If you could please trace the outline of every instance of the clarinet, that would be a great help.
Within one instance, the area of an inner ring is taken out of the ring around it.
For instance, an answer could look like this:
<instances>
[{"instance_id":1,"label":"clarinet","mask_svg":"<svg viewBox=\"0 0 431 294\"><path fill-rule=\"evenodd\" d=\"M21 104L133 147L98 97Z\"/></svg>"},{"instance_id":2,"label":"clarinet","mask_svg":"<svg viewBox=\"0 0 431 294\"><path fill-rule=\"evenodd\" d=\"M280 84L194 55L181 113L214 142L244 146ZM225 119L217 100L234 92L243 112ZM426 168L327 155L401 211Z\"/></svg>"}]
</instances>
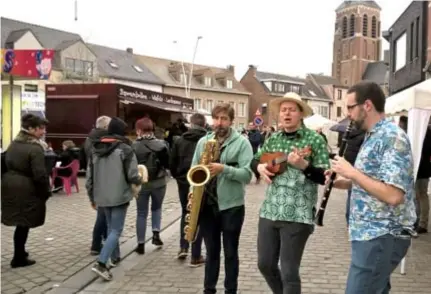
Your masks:
<instances>
[{"instance_id":1,"label":"clarinet","mask_svg":"<svg viewBox=\"0 0 431 294\"><path fill-rule=\"evenodd\" d=\"M333 187L334 181L336 177L336 173L335 172L331 174L331 175L329 183L327 184L319 209L315 217L315 223L319 226L323 226L323 220L325 212L326 207ZM339 150L339 154L337 154L341 157L345 155L344 154L347 148L347 140L349 136L353 126L353 121L351 121L346 130L346 131L343 136L341 145Z\"/></svg>"}]
</instances>

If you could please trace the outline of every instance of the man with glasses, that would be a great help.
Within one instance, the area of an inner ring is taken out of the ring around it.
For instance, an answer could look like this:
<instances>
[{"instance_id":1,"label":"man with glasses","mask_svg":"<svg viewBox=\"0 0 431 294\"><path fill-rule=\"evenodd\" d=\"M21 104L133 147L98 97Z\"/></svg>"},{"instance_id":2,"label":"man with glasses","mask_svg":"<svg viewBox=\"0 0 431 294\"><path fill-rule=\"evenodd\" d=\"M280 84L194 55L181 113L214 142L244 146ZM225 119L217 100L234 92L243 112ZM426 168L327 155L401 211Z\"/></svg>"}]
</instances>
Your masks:
<instances>
[{"instance_id":1,"label":"man with glasses","mask_svg":"<svg viewBox=\"0 0 431 294\"><path fill-rule=\"evenodd\" d=\"M347 100L348 117L353 120L357 128L367 131L363 144L353 167L346 159L337 156L332 162L332 171L338 174L334 184L334 188L345 189L352 189L351 197L349 231L352 249L352 255L346 290L346 294L373 293L389 293L390 287L390 276L405 255L411 243L410 237L415 234L413 228L416 218L414 199L414 173L412 152L409 140L406 133L396 125L384 118L385 96L378 84L371 82L361 82L348 89Z\"/></svg>"}]
</instances>

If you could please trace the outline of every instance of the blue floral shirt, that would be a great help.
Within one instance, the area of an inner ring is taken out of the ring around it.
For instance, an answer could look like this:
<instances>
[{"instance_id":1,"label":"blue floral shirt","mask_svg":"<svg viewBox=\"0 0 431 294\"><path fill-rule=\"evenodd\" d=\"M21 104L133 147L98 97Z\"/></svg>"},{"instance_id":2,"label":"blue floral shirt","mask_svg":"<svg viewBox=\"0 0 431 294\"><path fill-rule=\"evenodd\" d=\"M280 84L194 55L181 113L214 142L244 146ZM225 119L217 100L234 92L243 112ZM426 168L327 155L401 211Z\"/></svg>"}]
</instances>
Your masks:
<instances>
[{"instance_id":1,"label":"blue floral shirt","mask_svg":"<svg viewBox=\"0 0 431 294\"><path fill-rule=\"evenodd\" d=\"M383 235L389 234L398 235L403 229L412 230L416 218L416 214L414 200L414 175L413 158L410 143L406 133L395 124L385 119L383 119L375 125L371 131L367 134L355 162L355 167L368 176L375 179L396 187L404 191L405 195L404 203L396 206L392 206L379 200L354 183L352 188L349 223L350 240L355 241L364 241L373 239Z\"/></svg>"}]
</instances>

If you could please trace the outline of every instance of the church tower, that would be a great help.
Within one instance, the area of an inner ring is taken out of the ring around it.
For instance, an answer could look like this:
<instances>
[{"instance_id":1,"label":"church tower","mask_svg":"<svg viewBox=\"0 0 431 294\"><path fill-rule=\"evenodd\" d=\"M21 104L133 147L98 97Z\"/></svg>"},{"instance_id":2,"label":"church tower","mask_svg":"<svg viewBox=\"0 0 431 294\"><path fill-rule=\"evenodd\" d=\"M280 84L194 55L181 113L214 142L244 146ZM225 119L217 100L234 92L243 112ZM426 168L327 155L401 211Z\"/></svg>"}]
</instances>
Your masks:
<instances>
[{"instance_id":1,"label":"church tower","mask_svg":"<svg viewBox=\"0 0 431 294\"><path fill-rule=\"evenodd\" d=\"M358 1L344 1L336 10L336 16L334 40L332 71L332 76L339 80L342 85L351 86L360 81L368 63L375 62L380 60L381 50L380 14L381 8L375 1Z\"/></svg>"}]
</instances>

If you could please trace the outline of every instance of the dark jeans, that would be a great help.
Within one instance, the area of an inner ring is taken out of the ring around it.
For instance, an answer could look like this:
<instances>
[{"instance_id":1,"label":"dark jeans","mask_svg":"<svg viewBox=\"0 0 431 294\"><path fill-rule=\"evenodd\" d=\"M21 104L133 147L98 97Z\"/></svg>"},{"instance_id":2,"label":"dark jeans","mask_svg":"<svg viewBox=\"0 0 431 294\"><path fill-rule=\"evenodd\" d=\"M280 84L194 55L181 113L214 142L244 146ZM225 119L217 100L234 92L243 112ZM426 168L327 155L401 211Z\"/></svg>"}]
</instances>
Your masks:
<instances>
[{"instance_id":1,"label":"dark jeans","mask_svg":"<svg viewBox=\"0 0 431 294\"><path fill-rule=\"evenodd\" d=\"M17 226L14 233L14 255L13 259L17 261L21 261L26 259L27 255L25 249L25 247L29 232L29 227L19 226Z\"/></svg>"},{"instance_id":2,"label":"dark jeans","mask_svg":"<svg viewBox=\"0 0 431 294\"><path fill-rule=\"evenodd\" d=\"M138 244L145 244L146 240L146 235L147 221L149 210L149 202L151 198L151 210L152 232L160 232L161 228L162 210L162 206L163 202L166 192L166 185L158 188L154 188L151 190L142 190L139 192L139 196L136 201L137 205L137 213L136 224L137 236Z\"/></svg>"},{"instance_id":3,"label":"dark jeans","mask_svg":"<svg viewBox=\"0 0 431 294\"><path fill-rule=\"evenodd\" d=\"M187 210L188 196L190 185L186 180L180 181L177 180L180 201L182 208L182 213L180 225L180 248L188 250L189 248L189 242L184 239L185 235L184 233L185 221L185 217L188 212ZM192 248L191 253L192 258L198 258L201 256L202 236L202 230L199 229L197 234L196 239L192 244Z\"/></svg>"},{"instance_id":4,"label":"dark jeans","mask_svg":"<svg viewBox=\"0 0 431 294\"><path fill-rule=\"evenodd\" d=\"M98 206L97 211L97 215L95 224L93 230L93 235L91 249L93 251L99 251L100 253L102 246L102 241L107 239L107 224L106 217L104 211L104 209Z\"/></svg>"},{"instance_id":5,"label":"dark jeans","mask_svg":"<svg viewBox=\"0 0 431 294\"><path fill-rule=\"evenodd\" d=\"M245 214L245 206L236 207L219 212L214 212L212 208L207 206L203 212L200 227L202 231L207 253L205 267L204 290L204 294L216 293L216 286L218 281L220 269L220 259L222 239L223 234L223 245L225 261L225 281L224 283L225 293L233 294L237 293L239 269L239 258L238 254L239 240Z\"/></svg>"},{"instance_id":6,"label":"dark jeans","mask_svg":"<svg viewBox=\"0 0 431 294\"><path fill-rule=\"evenodd\" d=\"M346 294L354 294L371 293L388 294L391 288L390 281L390 275L397 267L406 254L411 243L411 238L401 238L389 234L367 241L351 241L352 251L351 263L347 281Z\"/></svg>"},{"instance_id":7,"label":"dark jeans","mask_svg":"<svg viewBox=\"0 0 431 294\"><path fill-rule=\"evenodd\" d=\"M345 213L347 225L349 225L350 208L351 196L352 189L348 189L347 194L346 207L346 211Z\"/></svg>"},{"instance_id":8,"label":"dark jeans","mask_svg":"<svg viewBox=\"0 0 431 294\"><path fill-rule=\"evenodd\" d=\"M309 237L313 230L313 226L308 224L279 221L272 221L264 218L260 218L258 228L258 267L265 279L274 294L301 294L301 283L299 271L300 266L305 245ZM281 272L278 265L279 260L281 265Z\"/></svg>"}]
</instances>

